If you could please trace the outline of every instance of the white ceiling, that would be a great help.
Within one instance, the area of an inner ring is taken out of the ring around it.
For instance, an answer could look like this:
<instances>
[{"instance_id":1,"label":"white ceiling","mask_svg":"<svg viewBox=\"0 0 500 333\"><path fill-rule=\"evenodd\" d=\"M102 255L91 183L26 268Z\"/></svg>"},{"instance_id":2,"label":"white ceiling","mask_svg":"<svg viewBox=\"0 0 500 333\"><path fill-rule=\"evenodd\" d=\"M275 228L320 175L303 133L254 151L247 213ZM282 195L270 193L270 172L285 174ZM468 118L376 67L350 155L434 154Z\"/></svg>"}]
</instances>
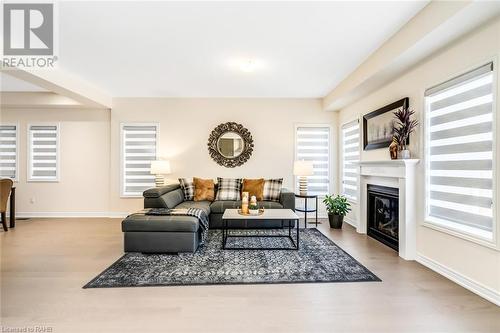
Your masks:
<instances>
[{"instance_id":1,"label":"white ceiling","mask_svg":"<svg viewBox=\"0 0 500 333\"><path fill-rule=\"evenodd\" d=\"M385 41L426 5L428 1L354 2L105 2L70 2L59 2L59 66L63 70L76 75L115 97L323 97ZM249 59L255 60L257 68L252 74L240 71L239 64Z\"/></svg>"}]
</instances>

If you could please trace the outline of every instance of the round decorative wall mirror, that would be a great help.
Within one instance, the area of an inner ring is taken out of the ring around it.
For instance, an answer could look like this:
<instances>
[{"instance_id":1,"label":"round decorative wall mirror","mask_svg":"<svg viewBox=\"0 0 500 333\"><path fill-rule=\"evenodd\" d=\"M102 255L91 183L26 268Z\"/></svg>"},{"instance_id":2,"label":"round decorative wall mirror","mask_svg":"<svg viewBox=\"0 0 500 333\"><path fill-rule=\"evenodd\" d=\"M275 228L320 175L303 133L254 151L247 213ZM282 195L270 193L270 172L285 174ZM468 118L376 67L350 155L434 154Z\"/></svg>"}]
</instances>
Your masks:
<instances>
[{"instance_id":1,"label":"round decorative wall mirror","mask_svg":"<svg viewBox=\"0 0 500 333\"><path fill-rule=\"evenodd\" d=\"M220 154L227 158L234 158L239 156L243 151L244 146L244 142L242 138L238 133L232 132L227 132L219 137L217 144L217 148Z\"/></svg>"},{"instance_id":2,"label":"round decorative wall mirror","mask_svg":"<svg viewBox=\"0 0 500 333\"><path fill-rule=\"evenodd\" d=\"M213 160L220 165L231 168L242 165L250 158L253 150L253 140L250 132L240 124L233 122L228 122L218 125L211 133L208 140L208 147L209 153Z\"/></svg>"}]
</instances>

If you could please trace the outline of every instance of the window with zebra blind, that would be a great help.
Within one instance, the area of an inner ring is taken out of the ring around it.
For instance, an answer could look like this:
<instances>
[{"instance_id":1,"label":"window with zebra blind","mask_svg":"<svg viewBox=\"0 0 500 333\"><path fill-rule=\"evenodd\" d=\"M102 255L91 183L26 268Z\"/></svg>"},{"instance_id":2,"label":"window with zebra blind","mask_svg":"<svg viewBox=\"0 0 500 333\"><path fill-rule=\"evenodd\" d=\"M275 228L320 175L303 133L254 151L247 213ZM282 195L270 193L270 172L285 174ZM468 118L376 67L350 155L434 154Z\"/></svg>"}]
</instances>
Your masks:
<instances>
[{"instance_id":1,"label":"window with zebra blind","mask_svg":"<svg viewBox=\"0 0 500 333\"><path fill-rule=\"evenodd\" d=\"M308 189L308 194L317 195L324 195L330 193L330 127L326 125L321 126L305 125L296 127L296 160L312 161L313 165L313 175L307 177ZM297 193L299 187L297 176L296 183Z\"/></svg>"},{"instance_id":2,"label":"window with zebra blind","mask_svg":"<svg viewBox=\"0 0 500 333\"><path fill-rule=\"evenodd\" d=\"M359 148L360 141L359 122L357 119L343 125L341 129L342 131L342 194L350 200L353 201L357 201L358 191L358 169L356 165L352 164L354 162L358 162L360 153Z\"/></svg>"},{"instance_id":3,"label":"window with zebra blind","mask_svg":"<svg viewBox=\"0 0 500 333\"><path fill-rule=\"evenodd\" d=\"M42 125L28 125L28 181L51 181L55 182L59 180L59 124L44 124Z\"/></svg>"},{"instance_id":4,"label":"window with zebra blind","mask_svg":"<svg viewBox=\"0 0 500 333\"><path fill-rule=\"evenodd\" d=\"M142 192L149 188L155 187L155 175L150 174L151 162L156 160L157 154L158 132L158 124L121 124L121 195L125 197L142 197Z\"/></svg>"},{"instance_id":5,"label":"window with zebra blind","mask_svg":"<svg viewBox=\"0 0 500 333\"><path fill-rule=\"evenodd\" d=\"M483 66L427 90L425 94L426 110L426 221L458 232L488 240L493 239L494 221L494 195L495 189L494 174L495 170L494 131L494 114L493 110L495 90L494 86L493 63Z\"/></svg>"},{"instance_id":6,"label":"window with zebra blind","mask_svg":"<svg viewBox=\"0 0 500 333\"><path fill-rule=\"evenodd\" d=\"M18 125L2 124L0 127L0 178L9 178L15 181L18 180Z\"/></svg>"}]
</instances>

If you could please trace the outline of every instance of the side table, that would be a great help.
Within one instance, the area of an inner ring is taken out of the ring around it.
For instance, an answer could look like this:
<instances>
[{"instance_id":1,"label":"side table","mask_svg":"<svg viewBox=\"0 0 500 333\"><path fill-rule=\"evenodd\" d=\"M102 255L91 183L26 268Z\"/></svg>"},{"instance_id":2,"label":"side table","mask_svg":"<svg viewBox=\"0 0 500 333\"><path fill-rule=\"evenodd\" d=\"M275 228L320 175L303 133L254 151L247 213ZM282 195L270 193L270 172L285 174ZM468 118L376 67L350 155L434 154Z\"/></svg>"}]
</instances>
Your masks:
<instances>
[{"instance_id":1,"label":"side table","mask_svg":"<svg viewBox=\"0 0 500 333\"><path fill-rule=\"evenodd\" d=\"M16 203L15 202L16 191L16 187L12 187L11 189L10 200L10 228L14 228L16 219L15 212Z\"/></svg>"},{"instance_id":2,"label":"side table","mask_svg":"<svg viewBox=\"0 0 500 333\"><path fill-rule=\"evenodd\" d=\"M303 212L304 214L305 224L305 228L307 228L307 213L310 213L315 212L315 225L317 228L318 222L318 196L316 195L307 195L295 194L296 199L297 198L303 198L304 200L304 209L296 208L295 210L299 212ZM315 199L315 209L309 209L308 211L308 199Z\"/></svg>"}]
</instances>

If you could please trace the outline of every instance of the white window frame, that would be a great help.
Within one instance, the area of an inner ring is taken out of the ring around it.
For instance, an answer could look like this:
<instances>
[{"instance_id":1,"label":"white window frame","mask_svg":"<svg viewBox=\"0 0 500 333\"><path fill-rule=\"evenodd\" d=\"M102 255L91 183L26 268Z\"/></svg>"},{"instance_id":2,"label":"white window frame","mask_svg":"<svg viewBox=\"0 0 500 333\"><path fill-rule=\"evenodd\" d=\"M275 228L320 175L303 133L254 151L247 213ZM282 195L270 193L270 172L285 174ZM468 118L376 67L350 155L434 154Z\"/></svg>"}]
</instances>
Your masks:
<instances>
[{"instance_id":1,"label":"white window frame","mask_svg":"<svg viewBox=\"0 0 500 333\"><path fill-rule=\"evenodd\" d=\"M492 227L491 238L486 235L487 232L482 233L475 228L462 225L461 224L429 216L427 201L427 195L430 184L430 175L429 177L430 163L429 126L429 119L427 115L429 108L428 101L424 95L423 98L424 111L421 119L423 124L423 133L424 161L424 171L425 177L423 198L424 208L424 218L421 225L456 237L482 245L493 249L500 250L500 242L498 236L500 233L500 225L497 221L498 211L497 198L498 200L497 180L498 170L497 172L498 158L497 149L498 145L496 141L500 139L500 134L497 130L498 94L498 74L497 67L499 62L495 59L489 59L441 80L430 86L435 86L458 77L468 72L492 62L493 64L493 69L492 73L493 77L492 88L493 93L492 114L492 130L493 134L492 151L492 198L493 202L492 209L493 214L492 221Z\"/></svg>"},{"instance_id":2,"label":"white window frame","mask_svg":"<svg viewBox=\"0 0 500 333\"><path fill-rule=\"evenodd\" d=\"M129 126L154 126L156 129L156 140L155 144L156 148L156 159L159 159L159 153L160 131L160 127L159 123L153 122L124 122L120 124L120 133L119 131L120 138L119 142L120 146L119 145L120 153L120 198L142 198L142 195L138 195L128 194L125 193L125 186L124 177L125 173L124 166L125 160L125 155L124 134L123 136L124 127Z\"/></svg>"},{"instance_id":3,"label":"white window frame","mask_svg":"<svg viewBox=\"0 0 500 333\"><path fill-rule=\"evenodd\" d=\"M332 169L333 171L333 149L332 151L333 135L332 128L331 124L325 123L295 123L294 126L294 161L298 160L297 154L298 156L297 141L297 132L299 127L309 127L313 128L320 127L326 127L329 129L328 152L328 171L329 183L328 187L329 187L328 191L330 195L333 193L332 190L334 187L334 179ZM298 176L293 175L294 184L293 185L295 193L299 193L298 182ZM318 201L320 198L324 198L324 195L318 195Z\"/></svg>"},{"instance_id":4,"label":"white window frame","mask_svg":"<svg viewBox=\"0 0 500 333\"><path fill-rule=\"evenodd\" d=\"M344 122L340 125L340 144L341 164L340 179L341 177L340 190L341 195L345 196L344 191L344 147L343 143L344 139L343 134L343 127L347 124L356 121L358 122L358 129L359 133L358 142L358 155L361 160L361 148L362 130L359 116L355 118ZM357 190L357 197L359 197L360 191L360 187L359 170L358 166L356 166ZM346 198L350 203L357 204L358 199Z\"/></svg>"},{"instance_id":5,"label":"white window frame","mask_svg":"<svg viewBox=\"0 0 500 333\"><path fill-rule=\"evenodd\" d=\"M1 126L15 126L16 128L16 146L15 165L15 178L11 180L13 180L13 182L19 182L19 160L20 150L19 152L20 146L20 134L19 123L0 123Z\"/></svg>"},{"instance_id":6,"label":"white window frame","mask_svg":"<svg viewBox=\"0 0 500 333\"><path fill-rule=\"evenodd\" d=\"M60 182L60 155L61 157L60 148L60 127L61 127L59 122L43 122L39 123L31 123L27 124L27 182ZM32 159L31 126L56 126L56 178L32 178Z\"/></svg>"}]
</instances>

